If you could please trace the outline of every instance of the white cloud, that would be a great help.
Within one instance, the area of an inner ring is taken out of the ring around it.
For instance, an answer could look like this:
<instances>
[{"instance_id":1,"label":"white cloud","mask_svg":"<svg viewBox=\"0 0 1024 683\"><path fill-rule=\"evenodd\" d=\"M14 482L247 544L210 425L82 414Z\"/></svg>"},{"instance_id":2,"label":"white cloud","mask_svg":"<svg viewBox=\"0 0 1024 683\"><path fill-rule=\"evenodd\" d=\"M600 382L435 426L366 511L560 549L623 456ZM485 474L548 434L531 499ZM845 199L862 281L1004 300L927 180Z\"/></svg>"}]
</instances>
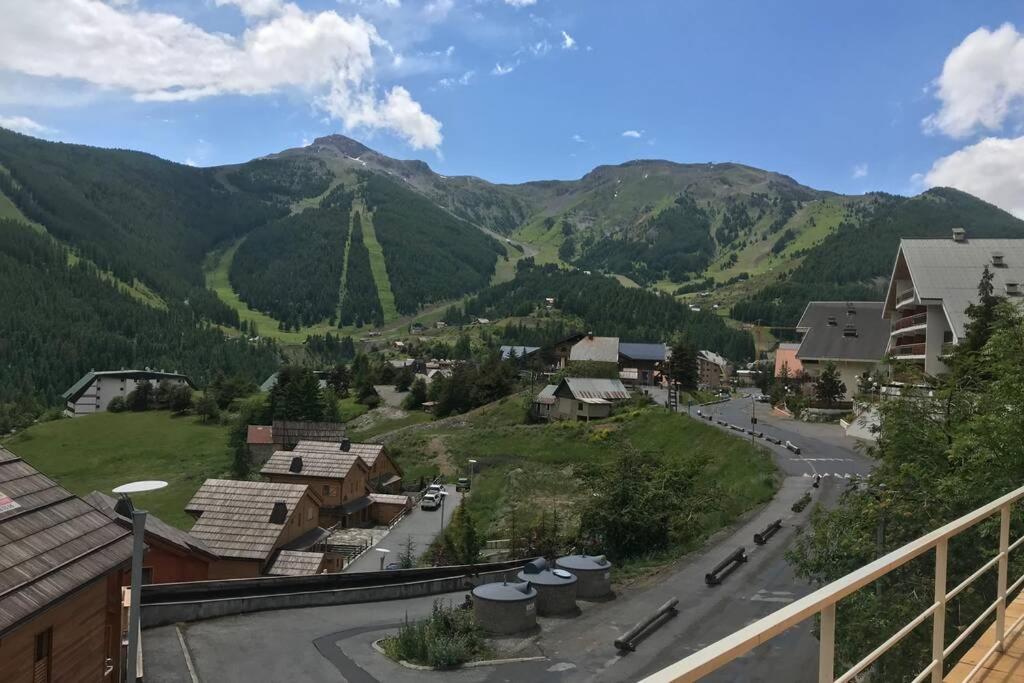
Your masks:
<instances>
[{"instance_id":1,"label":"white cloud","mask_svg":"<svg viewBox=\"0 0 1024 683\"><path fill-rule=\"evenodd\" d=\"M428 20L437 21L444 19L448 14L454 5L454 0L432 0L424 6L423 13Z\"/></svg>"},{"instance_id":2,"label":"white cloud","mask_svg":"<svg viewBox=\"0 0 1024 683\"><path fill-rule=\"evenodd\" d=\"M5 128L10 130L28 135L38 136L53 131L50 128L28 117L16 115L12 116L6 116L0 115L0 128Z\"/></svg>"},{"instance_id":3,"label":"white cloud","mask_svg":"<svg viewBox=\"0 0 1024 683\"><path fill-rule=\"evenodd\" d=\"M470 83L475 74L474 70L465 71L461 76L455 77L446 77L439 80L437 84L441 87L446 88L450 88L459 85L464 86Z\"/></svg>"},{"instance_id":4,"label":"white cloud","mask_svg":"<svg viewBox=\"0 0 1024 683\"><path fill-rule=\"evenodd\" d=\"M541 57L550 51L551 47L550 43L546 40L542 40L528 46L528 50L535 56Z\"/></svg>"},{"instance_id":5,"label":"white cloud","mask_svg":"<svg viewBox=\"0 0 1024 683\"><path fill-rule=\"evenodd\" d=\"M517 68L519 64L518 62L510 63L502 65L500 62L495 64L495 66L492 70L492 75L501 76L509 74Z\"/></svg>"},{"instance_id":6,"label":"white cloud","mask_svg":"<svg viewBox=\"0 0 1024 683\"><path fill-rule=\"evenodd\" d=\"M925 186L951 186L977 196L1024 219L1024 136L1011 139L990 137L966 147L936 161L922 179Z\"/></svg>"},{"instance_id":7,"label":"white cloud","mask_svg":"<svg viewBox=\"0 0 1024 683\"><path fill-rule=\"evenodd\" d=\"M623 132L622 135L623 137L632 138L641 138L643 134L643 131L640 131L631 129Z\"/></svg>"},{"instance_id":8,"label":"white cloud","mask_svg":"<svg viewBox=\"0 0 1024 683\"><path fill-rule=\"evenodd\" d=\"M565 31L563 29L561 32L563 38L562 47L564 49L572 49L576 46L576 42L574 38Z\"/></svg>"},{"instance_id":9,"label":"white cloud","mask_svg":"<svg viewBox=\"0 0 1024 683\"><path fill-rule=\"evenodd\" d=\"M954 137L964 137L980 130L998 131L1008 118L1019 113L1024 96L1024 38L1012 24L1008 23L993 31L983 27L969 34L946 58L941 74L935 81L935 94L941 103L940 110L924 119L923 124L927 131L941 132Z\"/></svg>"},{"instance_id":10,"label":"white cloud","mask_svg":"<svg viewBox=\"0 0 1024 683\"><path fill-rule=\"evenodd\" d=\"M105 90L125 91L138 101L182 101L228 94L263 95L290 89L301 91L347 127L385 128L405 138L414 147L436 148L442 141L440 122L424 112L403 87L395 86L381 96L376 82L374 50L390 50L373 25L360 17L344 18L332 10L307 14L296 5L275 0L229 0L246 13L249 25L240 37L209 32L173 14L120 9L96 0L34 0L30 3L0 0L0 46L0 69L44 79L75 79Z\"/></svg>"},{"instance_id":11,"label":"white cloud","mask_svg":"<svg viewBox=\"0 0 1024 683\"><path fill-rule=\"evenodd\" d=\"M581 135L577 133L578 134L573 134L571 138L574 142L580 143L584 143L586 141L585 140Z\"/></svg>"},{"instance_id":12,"label":"white cloud","mask_svg":"<svg viewBox=\"0 0 1024 683\"><path fill-rule=\"evenodd\" d=\"M852 170L852 177L855 179L859 179L868 176L869 172L869 165L865 162L855 164Z\"/></svg>"},{"instance_id":13,"label":"white cloud","mask_svg":"<svg viewBox=\"0 0 1024 683\"><path fill-rule=\"evenodd\" d=\"M186 157L186 158L183 163L188 166L196 167L198 165L194 159L190 157Z\"/></svg>"},{"instance_id":14,"label":"white cloud","mask_svg":"<svg viewBox=\"0 0 1024 683\"><path fill-rule=\"evenodd\" d=\"M537 0L504 0L505 4L518 8L527 7L536 4Z\"/></svg>"}]
</instances>

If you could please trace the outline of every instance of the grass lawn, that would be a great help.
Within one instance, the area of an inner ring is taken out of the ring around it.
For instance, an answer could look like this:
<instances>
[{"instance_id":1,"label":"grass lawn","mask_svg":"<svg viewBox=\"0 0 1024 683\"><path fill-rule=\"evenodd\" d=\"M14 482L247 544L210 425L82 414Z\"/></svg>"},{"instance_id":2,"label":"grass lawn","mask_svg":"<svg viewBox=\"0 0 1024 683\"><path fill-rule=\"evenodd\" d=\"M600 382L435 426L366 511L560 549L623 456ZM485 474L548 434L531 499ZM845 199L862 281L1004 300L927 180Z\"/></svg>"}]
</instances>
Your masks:
<instances>
[{"instance_id":1,"label":"grass lawn","mask_svg":"<svg viewBox=\"0 0 1024 683\"><path fill-rule=\"evenodd\" d=\"M2 442L5 447L76 494L83 495L97 489L107 493L117 485L136 480L151 479L165 480L170 485L162 490L132 497L134 501L168 523L188 530L194 520L183 511L185 505L206 478L230 476L231 458L227 445L228 427L217 424L203 425L195 416L173 417L166 410L140 413L105 413L38 424Z\"/></svg>"},{"instance_id":2,"label":"grass lawn","mask_svg":"<svg viewBox=\"0 0 1024 683\"><path fill-rule=\"evenodd\" d=\"M340 420L343 422L347 422L356 418L364 414L369 410L368 406L358 403L356 399L352 396L339 400L339 405L341 413Z\"/></svg>"},{"instance_id":3,"label":"grass lawn","mask_svg":"<svg viewBox=\"0 0 1024 683\"><path fill-rule=\"evenodd\" d=\"M697 514L701 541L747 510L772 498L778 486L777 473L768 454L761 448L698 421L652 406L622 413L593 423L572 422L530 425L522 423L524 405L520 394L479 409L459 420L397 437L388 447L405 471L428 475L441 471L449 481L468 472L468 459L477 459L474 490L466 502L486 538L506 538L514 513L520 525L529 524L528 515L553 514L563 529L576 526L578 504L589 492L579 490L574 468L589 462L608 462L624 450L655 451L667 458L685 462L697 458L708 457L697 483L699 487L716 485L721 493L715 507ZM662 558L645 558L633 571L660 566L693 548L676 548Z\"/></svg>"},{"instance_id":4,"label":"grass lawn","mask_svg":"<svg viewBox=\"0 0 1024 683\"><path fill-rule=\"evenodd\" d=\"M385 433L404 427L416 424L420 424L428 422L432 420L432 414L417 410L409 412L405 417L394 419L384 420L380 420L365 428L360 430L353 431L350 436L355 442L363 442Z\"/></svg>"},{"instance_id":5,"label":"grass lawn","mask_svg":"<svg viewBox=\"0 0 1024 683\"><path fill-rule=\"evenodd\" d=\"M371 269L381 305L385 321L389 322L399 317L395 306L394 297L386 267L385 259L382 248L376 237L372 214L363 207L357 207L361 210L364 242L368 251Z\"/></svg>"}]
</instances>

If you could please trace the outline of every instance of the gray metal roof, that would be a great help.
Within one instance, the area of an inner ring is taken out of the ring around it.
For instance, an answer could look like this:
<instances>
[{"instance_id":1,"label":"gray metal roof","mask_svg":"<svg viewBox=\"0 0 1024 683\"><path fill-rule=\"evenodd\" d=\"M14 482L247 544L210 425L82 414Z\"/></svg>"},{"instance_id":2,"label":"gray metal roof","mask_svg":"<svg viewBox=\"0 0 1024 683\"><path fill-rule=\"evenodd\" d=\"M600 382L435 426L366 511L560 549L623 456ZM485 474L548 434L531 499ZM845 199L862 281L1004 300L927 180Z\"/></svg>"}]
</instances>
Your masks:
<instances>
[{"instance_id":1,"label":"gray metal roof","mask_svg":"<svg viewBox=\"0 0 1024 683\"><path fill-rule=\"evenodd\" d=\"M796 354L800 360L832 360L878 362L884 357L891 330L890 321L883 316L884 302L809 302L796 328L807 330ZM847 326L852 326L851 331L855 331L855 335L847 334ZM830 324L830 319L834 319L834 324Z\"/></svg>"},{"instance_id":2,"label":"gray metal roof","mask_svg":"<svg viewBox=\"0 0 1024 683\"><path fill-rule=\"evenodd\" d=\"M503 582L501 583L491 583L479 585L472 590L473 597L498 602L523 602L536 599L538 592L527 582L509 583Z\"/></svg>"},{"instance_id":3,"label":"gray metal roof","mask_svg":"<svg viewBox=\"0 0 1024 683\"><path fill-rule=\"evenodd\" d=\"M619 347L619 339L615 337L600 337L587 335L580 340L571 348L569 361L589 361L618 363Z\"/></svg>"},{"instance_id":4,"label":"gray metal roof","mask_svg":"<svg viewBox=\"0 0 1024 683\"><path fill-rule=\"evenodd\" d=\"M941 301L957 340L963 338L967 320L966 307L977 301L977 290L985 265L989 266L996 295L1005 296L1006 282L1024 283L1024 239L968 239L962 242L946 239L902 239L896 264L903 257L909 270L918 299L926 301ZM1002 253L1004 266L992 266L993 252ZM890 306L895 296L895 281L890 281L887 302Z\"/></svg>"},{"instance_id":5,"label":"gray metal roof","mask_svg":"<svg viewBox=\"0 0 1024 683\"><path fill-rule=\"evenodd\" d=\"M534 400L535 403L552 404L556 401L555 390L557 389L557 385L546 385L537 395Z\"/></svg>"},{"instance_id":6,"label":"gray metal roof","mask_svg":"<svg viewBox=\"0 0 1024 683\"><path fill-rule=\"evenodd\" d=\"M662 343L638 343L620 342L619 347L619 354L633 360L662 361L666 360L666 345Z\"/></svg>"},{"instance_id":7,"label":"gray metal roof","mask_svg":"<svg viewBox=\"0 0 1024 683\"><path fill-rule=\"evenodd\" d=\"M699 356L703 359L720 367L725 367L729 365L729 360L719 354L709 350L699 350Z\"/></svg>"},{"instance_id":8,"label":"gray metal roof","mask_svg":"<svg viewBox=\"0 0 1024 683\"><path fill-rule=\"evenodd\" d=\"M517 358L523 358L539 350L540 347L503 345L500 348L501 359L506 360L512 357L512 353L514 352Z\"/></svg>"},{"instance_id":9,"label":"gray metal roof","mask_svg":"<svg viewBox=\"0 0 1024 683\"><path fill-rule=\"evenodd\" d=\"M629 392L619 379L582 378L564 378L556 389L556 395L564 395L564 390L568 390L572 397L578 399L590 399L623 400L629 398Z\"/></svg>"}]
</instances>

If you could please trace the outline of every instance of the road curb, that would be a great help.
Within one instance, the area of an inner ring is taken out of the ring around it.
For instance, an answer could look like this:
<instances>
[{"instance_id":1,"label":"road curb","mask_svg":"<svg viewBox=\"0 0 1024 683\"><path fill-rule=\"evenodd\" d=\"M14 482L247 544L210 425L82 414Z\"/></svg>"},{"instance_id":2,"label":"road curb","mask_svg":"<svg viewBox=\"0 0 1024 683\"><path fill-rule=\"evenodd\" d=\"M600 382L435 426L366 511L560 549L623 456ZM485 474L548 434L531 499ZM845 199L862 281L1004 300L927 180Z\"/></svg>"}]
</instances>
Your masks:
<instances>
[{"instance_id":1,"label":"road curb","mask_svg":"<svg viewBox=\"0 0 1024 683\"><path fill-rule=\"evenodd\" d=\"M372 645L373 649L391 661L411 670L422 671L449 671L487 666L546 660L548 657L540 656L497 659L491 660L481 660L468 662L448 669L443 669L429 666L419 665L403 660L395 660L388 655L380 644L385 638L381 638L373 641Z\"/></svg>"}]
</instances>

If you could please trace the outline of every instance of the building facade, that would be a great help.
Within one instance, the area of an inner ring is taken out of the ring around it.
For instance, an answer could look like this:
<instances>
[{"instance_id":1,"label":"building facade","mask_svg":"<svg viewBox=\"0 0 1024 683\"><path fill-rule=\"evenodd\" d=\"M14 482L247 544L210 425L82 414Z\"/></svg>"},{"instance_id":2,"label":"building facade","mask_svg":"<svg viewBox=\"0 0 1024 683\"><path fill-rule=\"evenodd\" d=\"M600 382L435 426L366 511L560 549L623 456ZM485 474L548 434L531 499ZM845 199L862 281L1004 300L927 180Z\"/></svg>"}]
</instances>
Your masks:
<instances>
[{"instance_id":1,"label":"building facade","mask_svg":"<svg viewBox=\"0 0 1024 683\"><path fill-rule=\"evenodd\" d=\"M155 387L165 381L175 386L185 385L194 388L192 380L183 374L146 370L121 370L117 371L93 371L86 374L63 394L65 402L65 414L70 417L77 417L106 411L111 401L116 397L124 398L143 382L149 382Z\"/></svg>"},{"instance_id":2,"label":"building facade","mask_svg":"<svg viewBox=\"0 0 1024 683\"><path fill-rule=\"evenodd\" d=\"M719 389L730 386L732 374L732 366L728 360L719 354L708 350L700 350L697 355L698 383L701 388L710 389Z\"/></svg>"},{"instance_id":3,"label":"building facade","mask_svg":"<svg viewBox=\"0 0 1024 683\"><path fill-rule=\"evenodd\" d=\"M806 376L815 379L830 362L836 368L846 389L843 400L851 400L857 392L860 379L865 372L871 374L884 369L884 362L890 335L890 324L882 315L884 302L809 302L797 325L797 330L803 337L796 354Z\"/></svg>"}]
</instances>

